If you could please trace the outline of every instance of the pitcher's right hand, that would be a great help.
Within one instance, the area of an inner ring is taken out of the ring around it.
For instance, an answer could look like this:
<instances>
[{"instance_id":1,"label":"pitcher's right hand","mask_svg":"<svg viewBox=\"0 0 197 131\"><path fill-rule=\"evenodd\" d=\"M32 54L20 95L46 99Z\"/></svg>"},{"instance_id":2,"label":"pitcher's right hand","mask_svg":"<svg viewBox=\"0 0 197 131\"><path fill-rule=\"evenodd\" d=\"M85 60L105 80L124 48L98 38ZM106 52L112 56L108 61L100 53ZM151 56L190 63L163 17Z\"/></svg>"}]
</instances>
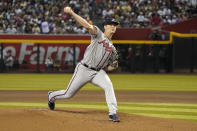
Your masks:
<instances>
[{"instance_id":1,"label":"pitcher's right hand","mask_svg":"<svg viewBox=\"0 0 197 131\"><path fill-rule=\"evenodd\" d=\"M64 10L65 13L71 14L72 10L71 7L65 7Z\"/></svg>"}]
</instances>

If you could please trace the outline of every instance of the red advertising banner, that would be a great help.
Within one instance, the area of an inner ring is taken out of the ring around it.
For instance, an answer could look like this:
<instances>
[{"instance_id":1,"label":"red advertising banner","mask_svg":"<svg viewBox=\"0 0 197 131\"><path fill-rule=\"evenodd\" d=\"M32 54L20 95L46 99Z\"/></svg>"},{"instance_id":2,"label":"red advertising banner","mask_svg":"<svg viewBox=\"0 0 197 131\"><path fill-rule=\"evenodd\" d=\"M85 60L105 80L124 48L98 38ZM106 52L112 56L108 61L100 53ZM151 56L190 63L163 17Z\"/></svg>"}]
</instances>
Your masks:
<instances>
[{"instance_id":1,"label":"red advertising banner","mask_svg":"<svg viewBox=\"0 0 197 131\"><path fill-rule=\"evenodd\" d=\"M29 43L22 43L20 44L4 44L3 50L4 54L4 55L11 54L14 58L14 60L18 60L19 63L21 67L25 66L26 68L31 69L36 69L37 61L37 45L39 44ZM45 63L47 58L50 57L54 60L57 59L61 62L61 64L63 67L65 63L73 60L73 45L71 44L40 44L40 55L39 59L40 63L40 68L42 71L45 67ZM81 60L83 57L83 55L88 44L77 44L75 48L76 58L76 62Z\"/></svg>"},{"instance_id":2,"label":"red advertising banner","mask_svg":"<svg viewBox=\"0 0 197 131\"><path fill-rule=\"evenodd\" d=\"M56 58L61 64L62 68L67 64L72 61L73 63L73 44L75 44L75 58L76 62L80 61L82 58L86 48L88 46L87 41L85 44L82 42L90 40L90 35L41 35L15 34L0 34L0 38L1 42L3 45L3 53L4 57L7 55L11 54L14 58L15 61L18 61L20 69L21 68L25 68L34 70L37 68L38 56L38 43L40 43L39 48L40 53L39 54L39 58L40 70L46 69L45 68L45 63L47 58L51 57L55 62ZM12 39L12 42L8 41Z\"/></svg>"}]
</instances>

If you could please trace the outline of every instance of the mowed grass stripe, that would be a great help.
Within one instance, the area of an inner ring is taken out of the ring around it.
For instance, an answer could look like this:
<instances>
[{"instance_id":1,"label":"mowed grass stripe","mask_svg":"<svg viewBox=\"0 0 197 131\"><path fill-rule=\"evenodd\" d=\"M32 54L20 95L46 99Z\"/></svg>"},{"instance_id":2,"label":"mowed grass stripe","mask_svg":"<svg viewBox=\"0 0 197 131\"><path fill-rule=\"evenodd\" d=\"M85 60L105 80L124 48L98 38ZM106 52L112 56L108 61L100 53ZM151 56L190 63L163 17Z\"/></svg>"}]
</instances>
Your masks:
<instances>
[{"instance_id":1,"label":"mowed grass stripe","mask_svg":"<svg viewBox=\"0 0 197 131\"><path fill-rule=\"evenodd\" d=\"M133 114L146 116L155 117L165 118L174 119L184 120L193 121L197 122L197 117L195 116L180 115L172 114L174 115L170 114L169 115L167 114L152 114L148 113L150 114L144 113L131 113L125 112L123 113Z\"/></svg>"},{"instance_id":2,"label":"mowed grass stripe","mask_svg":"<svg viewBox=\"0 0 197 131\"><path fill-rule=\"evenodd\" d=\"M143 107L133 106L138 104L134 103L126 104L120 102L119 105L119 112L123 112L125 113L142 115L149 116L166 118L181 119L186 120L197 121L197 110L195 109L190 109L186 107L189 107L193 104L189 104L189 106L187 106L187 104L182 104L182 107L178 109L175 103L175 107L171 106L170 108L160 108L157 106L161 104L159 103L155 103L156 107L154 108L152 103L150 107L147 107L147 103L138 103L141 105L145 105L144 107L142 106ZM77 102L75 103L56 103L56 107L61 108L85 108L101 110L108 110L106 103L89 103L85 102L81 103ZM30 108L28 107L35 108L39 107L43 108L47 108L47 103L34 103L16 102L0 102L0 107L3 108L11 108L16 107L23 108L25 107ZM194 104L194 106L197 106L197 104ZM185 108L181 108L184 106L185 105ZM169 105L167 102L166 105Z\"/></svg>"},{"instance_id":3,"label":"mowed grass stripe","mask_svg":"<svg viewBox=\"0 0 197 131\"><path fill-rule=\"evenodd\" d=\"M125 105L124 103L119 103L119 106L120 110L133 110L138 111L153 112L151 111L160 112L170 112L191 113L197 113L197 110L195 109L191 109L186 106L181 106L183 107L179 108L176 106L175 107L171 106L170 108L166 107L161 107L157 106L157 103L155 103L155 107L153 106L148 107L145 102L145 106L144 107L142 103L139 104L142 106L138 106L139 105L137 104L129 104ZM10 106L17 107L17 106L21 107L25 106L29 107L37 107L41 106L42 107L47 106L47 103L31 103L15 102L1 102L0 104L1 108L3 106ZM60 107L69 106L69 105L77 107L82 107L84 106L89 108L90 107L96 107L97 109L97 105L99 107L106 106L106 104L104 103L57 103ZM197 106L197 105L194 104L194 106ZM136 105L138 105L137 106L133 106ZM188 104L183 104L186 105Z\"/></svg>"},{"instance_id":4,"label":"mowed grass stripe","mask_svg":"<svg viewBox=\"0 0 197 131\"><path fill-rule=\"evenodd\" d=\"M192 111L189 112L184 110L183 111L179 110L175 111L174 109L174 111L170 110L161 110L152 108L152 109L139 108L131 107L132 108L128 107L120 107L119 109L123 111L128 111L130 113L141 113L152 114L152 113L156 114L160 114L175 115L173 114L180 115L195 116L197 117L197 113Z\"/></svg>"},{"instance_id":5,"label":"mowed grass stripe","mask_svg":"<svg viewBox=\"0 0 197 131\"><path fill-rule=\"evenodd\" d=\"M170 74L166 75L162 74L108 74L111 79L113 83L115 91L116 90L137 90L142 91L140 90L161 91L197 91L197 75L178 75ZM0 74L0 90L54 90L65 89L67 86L72 76L72 74ZM82 90L101 90L101 88L94 88L97 87L91 84L87 84Z\"/></svg>"},{"instance_id":6,"label":"mowed grass stripe","mask_svg":"<svg viewBox=\"0 0 197 131\"><path fill-rule=\"evenodd\" d=\"M138 107L142 107L146 108L147 107L162 108L176 108L180 109L181 108L185 109L185 108L189 109L193 109L197 110L197 104L184 104L170 103L126 103L122 102L118 105L123 106L127 106Z\"/></svg>"}]
</instances>

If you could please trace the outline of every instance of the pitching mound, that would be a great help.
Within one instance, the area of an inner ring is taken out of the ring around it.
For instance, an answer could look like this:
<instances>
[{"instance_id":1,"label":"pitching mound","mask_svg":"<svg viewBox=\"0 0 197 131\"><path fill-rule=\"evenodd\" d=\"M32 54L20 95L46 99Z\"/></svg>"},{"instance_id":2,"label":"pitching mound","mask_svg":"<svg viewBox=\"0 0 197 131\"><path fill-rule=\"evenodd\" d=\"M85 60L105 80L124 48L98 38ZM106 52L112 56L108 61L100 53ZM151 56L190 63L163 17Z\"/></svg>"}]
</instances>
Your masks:
<instances>
[{"instance_id":1,"label":"pitching mound","mask_svg":"<svg viewBox=\"0 0 197 131\"><path fill-rule=\"evenodd\" d=\"M121 119L121 122L117 123L112 122L108 120L108 115L106 111L102 111L86 109L57 108L54 112L46 108L36 108L32 109L28 108L22 109L21 108L13 109L9 108L9 109L2 108L0 111L0 123L1 131L59 131L88 131L86 130L95 131L195 131L197 128L197 124L194 122L189 122L180 120L166 119L149 117L134 115L130 115L122 113L118 113Z\"/></svg>"}]
</instances>

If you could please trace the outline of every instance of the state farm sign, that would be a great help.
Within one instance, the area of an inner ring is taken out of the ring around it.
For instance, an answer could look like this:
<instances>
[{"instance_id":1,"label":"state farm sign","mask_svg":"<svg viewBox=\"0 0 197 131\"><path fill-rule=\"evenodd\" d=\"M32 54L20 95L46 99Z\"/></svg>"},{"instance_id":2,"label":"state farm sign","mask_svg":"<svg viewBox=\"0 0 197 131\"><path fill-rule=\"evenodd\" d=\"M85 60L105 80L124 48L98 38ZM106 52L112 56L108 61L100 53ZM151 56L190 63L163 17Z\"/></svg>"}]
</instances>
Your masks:
<instances>
[{"instance_id":1,"label":"state farm sign","mask_svg":"<svg viewBox=\"0 0 197 131\"><path fill-rule=\"evenodd\" d=\"M30 69L31 68L35 68L35 66L37 63L37 44L31 43L23 43L19 44L4 44L4 55L7 53L11 53L11 55L15 58L13 59L18 59L20 64L22 64L25 60L28 64ZM54 59L56 58L60 60L63 63L69 59L69 53L73 53L73 45L71 44L40 44L40 61L39 61L41 66L43 66L45 62L46 58L51 57ZM77 44L75 49L76 53L76 55L75 57L77 61L81 60L86 49L87 45L83 44Z\"/></svg>"}]
</instances>

